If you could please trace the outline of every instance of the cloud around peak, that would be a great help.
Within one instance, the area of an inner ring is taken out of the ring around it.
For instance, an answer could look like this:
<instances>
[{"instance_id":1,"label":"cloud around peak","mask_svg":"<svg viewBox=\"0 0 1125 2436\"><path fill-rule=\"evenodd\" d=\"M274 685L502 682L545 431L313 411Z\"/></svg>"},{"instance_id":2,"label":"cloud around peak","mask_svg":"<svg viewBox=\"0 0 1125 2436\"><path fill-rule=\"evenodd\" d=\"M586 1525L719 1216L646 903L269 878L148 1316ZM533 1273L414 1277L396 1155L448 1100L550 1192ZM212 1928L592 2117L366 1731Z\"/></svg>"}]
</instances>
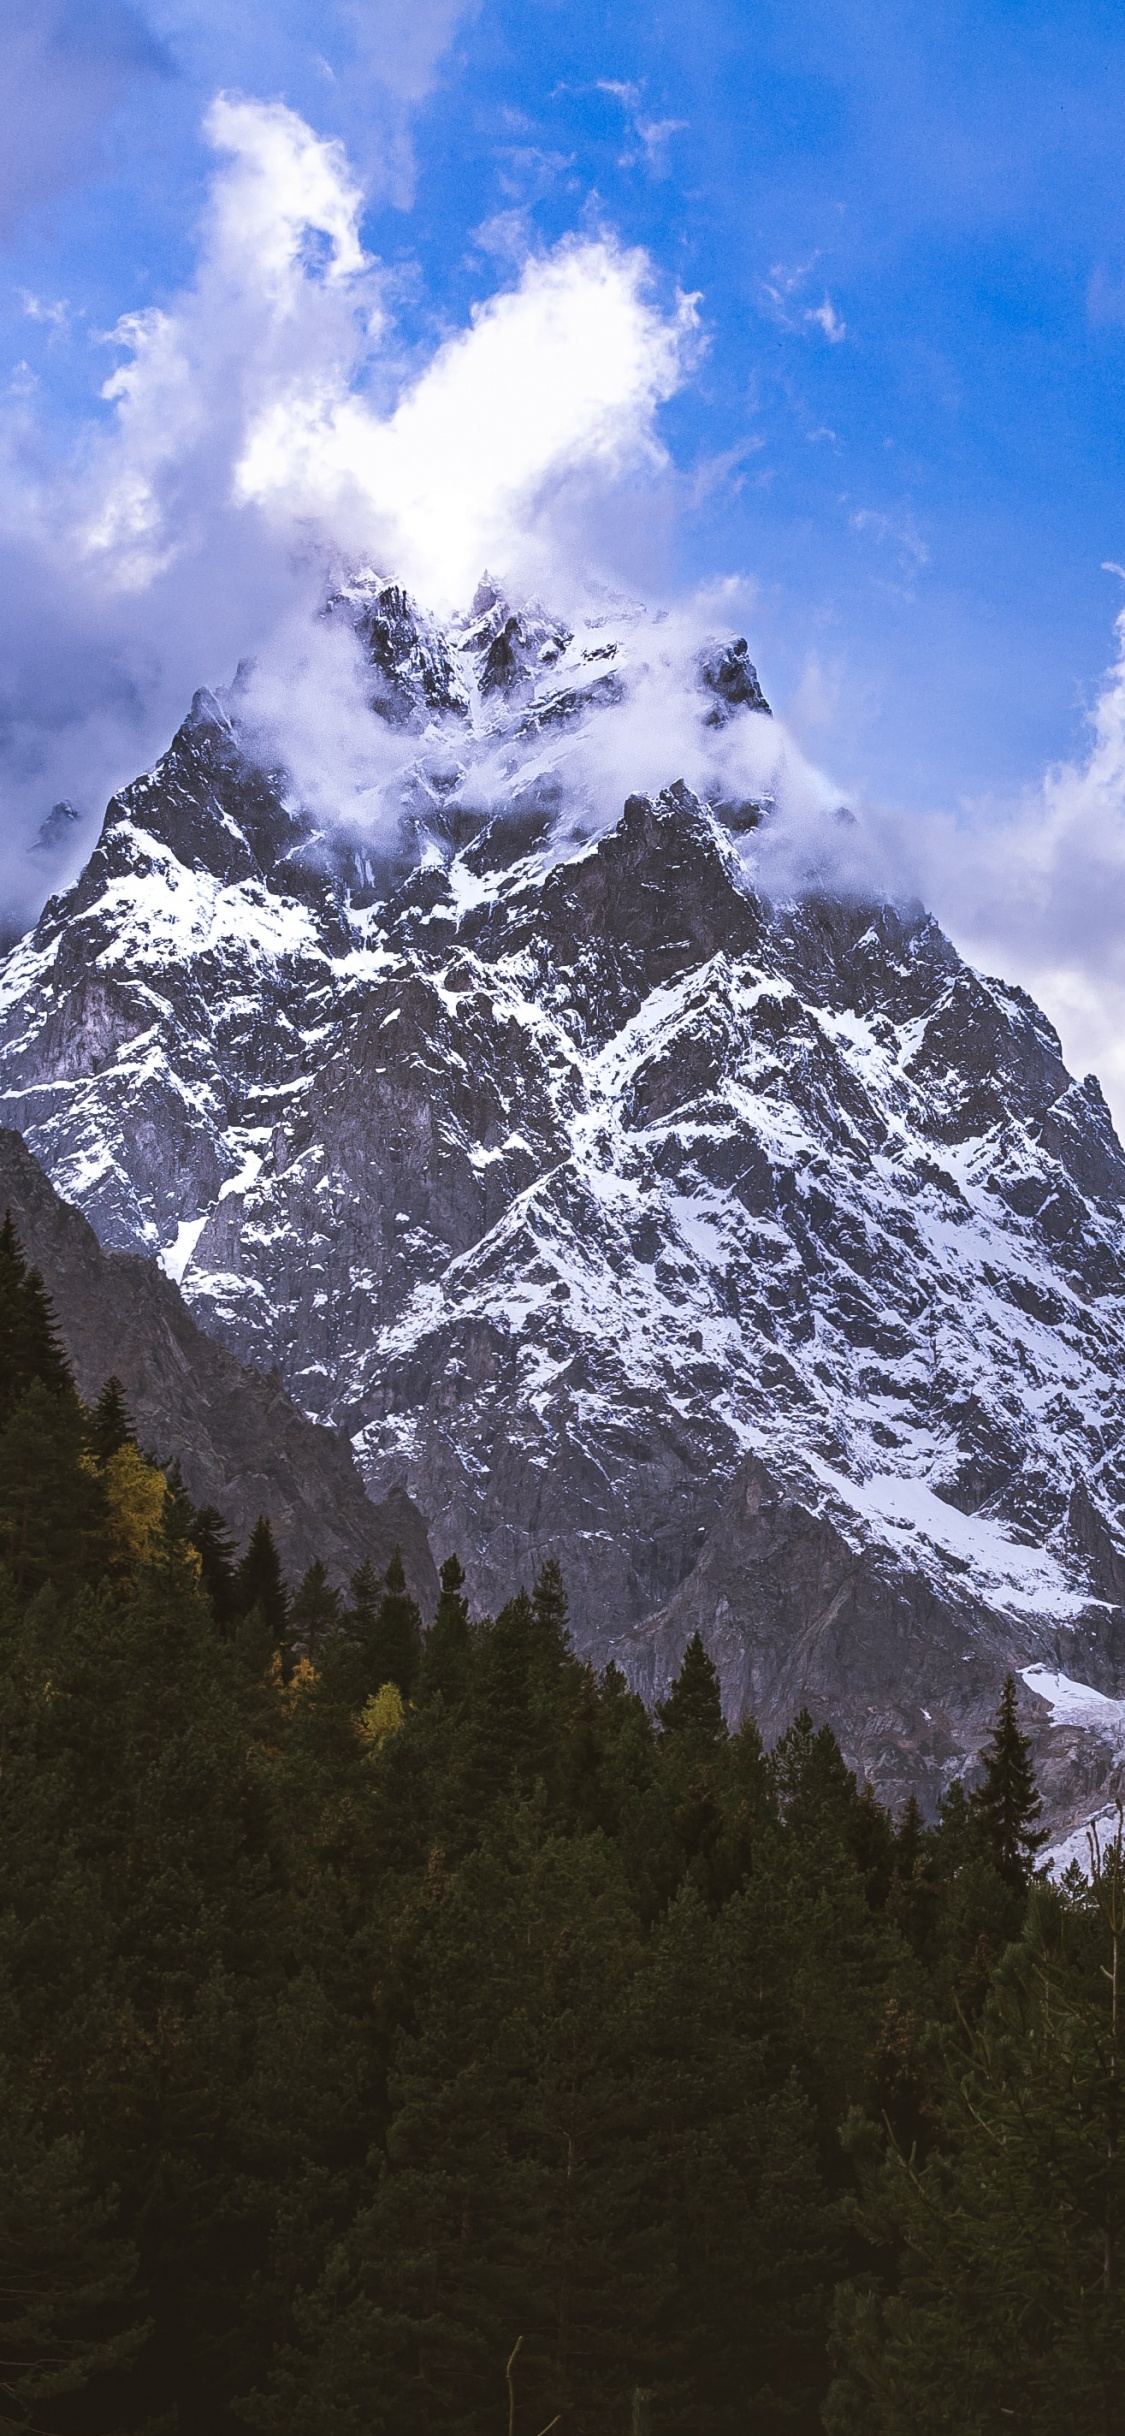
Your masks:
<instances>
[{"instance_id":1,"label":"cloud around peak","mask_svg":"<svg viewBox=\"0 0 1125 2436\"><path fill-rule=\"evenodd\" d=\"M501 291L481 298L467 327L447 333L423 367L408 366L393 323L391 282L363 245L364 189L340 143L320 136L287 105L226 93L212 103L205 127L215 158L190 281L159 304L122 317L109 339L119 356L66 459L54 455L33 387L9 395L0 440L6 459L0 539L9 566L0 642L9 671L7 752L0 766L7 816L9 894L20 900L35 882L25 851L52 802L66 796L89 812L159 749L198 682L221 682L318 594L325 564L365 558L398 575L439 611L466 601L486 562L517 588L614 578L604 542L614 492L624 481L658 481L665 466L658 410L682 380L698 343L695 299L656 300L649 258L603 233L525 257Z\"/></svg>"}]
</instances>

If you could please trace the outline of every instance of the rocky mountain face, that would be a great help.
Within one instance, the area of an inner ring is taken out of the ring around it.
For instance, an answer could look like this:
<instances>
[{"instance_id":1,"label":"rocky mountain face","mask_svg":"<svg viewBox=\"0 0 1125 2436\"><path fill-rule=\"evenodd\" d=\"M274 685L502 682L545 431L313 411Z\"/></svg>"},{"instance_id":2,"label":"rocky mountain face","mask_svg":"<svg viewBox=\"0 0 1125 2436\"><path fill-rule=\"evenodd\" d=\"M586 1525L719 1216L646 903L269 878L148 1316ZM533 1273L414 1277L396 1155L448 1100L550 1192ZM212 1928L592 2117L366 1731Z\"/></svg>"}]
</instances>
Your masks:
<instances>
[{"instance_id":1,"label":"rocky mountain face","mask_svg":"<svg viewBox=\"0 0 1125 2436\"><path fill-rule=\"evenodd\" d=\"M0 1208L11 1213L22 1247L44 1278L79 1392L91 1404L110 1374L120 1377L141 1443L160 1460L179 1459L185 1485L196 1504L218 1506L241 1545L262 1512L269 1513L284 1566L294 1581L317 1556L344 1582L366 1558L382 1573L399 1544L413 1591L428 1613L438 1593L437 1575L421 1515L401 1488L376 1505L365 1494L346 1441L302 1416L278 1380L246 1368L198 1327L173 1283L142 1254L104 1250L83 1215L61 1200L17 1133L0 1128Z\"/></svg>"},{"instance_id":2,"label":"rocky mountain face","mask_svg":"<svg viewBox=\"0 0 1125 2436\"><path fill-rule=\"evenodd\" d=\"M1072 1081L1050 1024L1021 991L969 970L925 911L810 886L781 903L756 887L754 853L773 822L769 712L742 639L707 644L675 675L693 779L632 795L607 819L597 777L621 760L661 636L627 615L578 628L511 607L486 583L465 622L443 630L369 575L341 588L330 605L363 656L371 715L401 741L393 778L369 827L317 822L249 738L237 701L201 696L162 762L112 803L87 870L0 969L0 1111L108 1246L157 1256L205 1331L348 1440L373 1498L406 1488L428 1518L437 1555L458 1548L483 1606L554 1553L566 1567L579 1643L658 1695L697 1625L717 1657L732 1714L751 1704L772 1731L806 1698L889 1793L914 1784L930 1802L976 1744L1005 1670L1016 1666L1051 1749L1056 1817L1117 1780L1116 1725L1091 1742L1061 1731L1068 1683L1115 1704L1125 1688L1125 1160L1096 1080Z\"/></svg>"}]
</instances>

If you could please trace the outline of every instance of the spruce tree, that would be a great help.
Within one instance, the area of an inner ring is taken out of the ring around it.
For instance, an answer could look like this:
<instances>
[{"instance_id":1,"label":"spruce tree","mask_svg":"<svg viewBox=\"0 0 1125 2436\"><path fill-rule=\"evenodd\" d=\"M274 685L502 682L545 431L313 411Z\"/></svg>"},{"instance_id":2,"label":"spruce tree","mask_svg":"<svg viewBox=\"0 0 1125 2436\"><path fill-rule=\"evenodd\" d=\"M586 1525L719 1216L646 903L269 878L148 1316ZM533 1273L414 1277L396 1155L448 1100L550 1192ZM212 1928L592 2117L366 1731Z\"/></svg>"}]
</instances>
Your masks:
<instances>
[{"instance_id":1,"label":"spruce tree","mask_svg":"<svg viewBox=\"0 0 1125 2436\"><path fill-rule=\"evenodd\" d=\"M985 1779L972 1796L971 1809L987 1852L1004 1881L1017 1893L1025 1892L1035 1867L1035 1856L1046 1841L1046 1834L1035 1826L1043 1808L1035 1782L1029 1739L1019 1729L1015 1677L1008 1675L987 1745L981 1754Z\"/></svg>"},{"instance_id":2,"label":"spruce tree","mask_svg":"<svg viewBox=\"0 0 1125 2436\"><path fill-rule=\"evenodd\" d=\"M234 1543L221 1513L212 1505L195 1510L191 1518L189 1536L200 1557L202 1585L210 1601L217 1626L224 1635L229 1635L237 1619L238 1605Z\"/></svg>"},{"instance_id":3,"label":"spruce tree","mask_svg":"<svg viewBox=\"0 0 1125 2436\"><path fill-rule=\"evenodd\" d=\"M344 1630L349 1640L360 1651L367 1652L374 1634L382 1587L370 1559L365 1558L352 1576L349 1585L349 1604L344 1617Z\"/></svg>"},{"instance_id":4,"label":"spruce tree","mask_svg":"<svg viewBox=\"0 0 1125 2436\"><path fill-rule=\"evenodd\" d=\"M259 1515L245 1553L236 1570L234 1585L235 1612L244 1629L238 1637L253 1668L267 1664L274 1651L281 1653L283 1665L288 1661L288 1596L270 1524L266 1516Z\"/></svg>"},{"instance_id":5,"label":"spruce tree","mask_svg":"<svg viewBox=\"0 0 1125 2436\"><path fill-rule=\"evenodd\" d=\"M315 1559L303 1577L293 1601L289 1619L291 1637L296 1651L316 1666L325 1643L339 1630L341 1611L341 1596L330 1584L324 1562Z\"/></svg>"},{"instance_id":6,"label":"spruce tree","mask_svg":"<svg viewBox=\"0 0 1125 2436\"><path fill-rule=\"evenodd\" d=\"M91 1453L98 1464L104 1466L124 1445L137 1445L135 1429L126 1404L122 1382L112 1374L106 1381L90 1416L88 1438Z\"/></svg>"},{"instance_id":7,"label":"spruce tree","mask_svg":"<svg viewBox=\"0 0 1125 2436\"><path fill-rule=\"evenodd\" d=\"M725 1728L718 1674L697 1630L691 1637L685 1650L680 1670L666 1699L658 1705L656 1714L664 1735L682 1737L703 1748L714 1748L725 1738Z\"/></svg>"},{"instance_id":8,"label":"spruce tree","mask_svg":"<svg viewBox=\"0 0 1125 2436\"><path fill-rule=\"evenodd\" d=\"M531 1603L544 1662L561 1666L571 1653L571 1642L569 1630L569 1603L562 1572L557 1560L550 1558L543 1564L534 1586Z\"/></svg>"},{"instance_id":9,"label":"spruce tree","mask_svg":"<svg viewBox=\"0 0 1125 2436\"><path fill-rule=\"evenodd\" d=\"M9 1210L0 1229L0 1426L33 1382L38 1381L51 1393L74 1392L68 1363L59 1344L52 1311L39 1271L28 1268Z\"/></svg>"},{"instance_id":10,"label":"spruce tree","mask_svg":"<svg viewBox=\"0 0 1125 2436\"><path fill-rule=\"evenodd\" d=\"M371 1630L368 1654L371 1678L367 1691L377 1691L383 1683L394 1682L405 1699L409 1697L414 1685L421 1655L421 1619L415 1602L408 1592L400 1549L396 1545L384 1579L384 1586Z\"/></svg>"},{"instance_id":11,"label":"spruce tree","mask_svg":"<svg viewBox=\"0 0 1125 2436\"><path fill-rule=\"evenodd\" d=\"M50 1580L60 1592L76 1588L84 1579L96 1579L106 1562L106 1503L102 1480L88 1465L83 1412L71 1387L60 1393L35 1378L19 1400L0 1434L0 1554L22 1590L35 1590Z\"/></svg>"},{"instance_id":12,"label":"spruce tree","mask_svg":"<svg viewBox=\"0 0 1125 2436\"><path fill-rule=\"evenodd\" d=\"M521 1590L483 1630L458 1757L457 1782L459 1826L467 1819L477 1822L511 1801L513 1794L529 1793L538 1778L547 1778L561 1736L562 1718L551 1714L539 1681L539 1636L530 1598Z\"/></svg>"},{"instance_id":13,"label":"spruce tree","mask_svg":"<svg viewBox=\"0 0 1125 2436\"><path fill-rule=\"evenodd\" d=\"M772 1766L781 1813L793 1829L806 1836L837 1838L849 1847L860 1830L856 1815L860 1804L854 1774L849 1770L830 1726L816 1728L808 1709L803 1709L773 1749Z\"/></svg>"},{"instance_id":14,"label":"spruce tree","mask_svg":"<svg viewBox=\"0 0 1125 2436\"><path fill-rule=\"evenodd\" d=\"M995 2436L1008 2427L1043 2436L1120 2436L1125 2423L1125 2326L1119 2262L1125 2248L1125 2084L1122 2079L1117 1954L1125 1924L1117 1884L1109 1939L1095 1931L1093 1902L1069 1918L1054 1887L1032 1886L1023 1938L1008 1948L995 1973L980 2020L967 2034L963 2018L947 2042L949 2069L941 2143L922 2165L907 2144L891 2144L881 2173L868 2169L867 2230L885 2257L897 2254L889 2292L844 2287L837 2308L839 2377L824 2418L833 2436Z\"/></svg>"},{"instance_id":15,"label":"spruce tree","mask_svg":"<svg viewBox=\"0 0 1125 2436\"><path fill-rule=\"evenodd\" d=\"M459 1702L468 1691L471 1666L472 1642L467 1599L464 1594L465 1574L455 1554L441 1565L440 1594L432 1623L425 1637L419 1679L420 1696L424 1701L440 1695L447 1706Z\"/></svg>"}]
</instances>

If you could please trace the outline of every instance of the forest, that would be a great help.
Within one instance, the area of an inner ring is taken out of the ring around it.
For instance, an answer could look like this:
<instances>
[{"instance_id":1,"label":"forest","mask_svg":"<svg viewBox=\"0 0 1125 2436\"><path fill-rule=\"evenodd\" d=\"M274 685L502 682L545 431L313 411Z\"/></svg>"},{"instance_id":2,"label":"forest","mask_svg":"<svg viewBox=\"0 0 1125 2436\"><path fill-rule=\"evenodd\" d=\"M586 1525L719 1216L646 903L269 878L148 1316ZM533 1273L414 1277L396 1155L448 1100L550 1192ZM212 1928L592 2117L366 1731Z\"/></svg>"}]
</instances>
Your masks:
<instances>
[{"instance_id":1,"label":"forest","mask_svg":"<svg viewBox=\"0 0 1125 2436\"><path fill-rule=\"evenodd\" d=\"M398 1563L338 1588L315 1563L298 1585L283 1581L267 1518L238 1557L217 1513L192 1506L173 1461L141 1450L115 1380L91 1409L79 1402L42 1286L7 1222L0 1243L0 2427L52 2436L542 2436L1001 2436L1125 2430L1125 2143L1119 1967L1125 1908L1121 1837L1058 1885L1041 1874L1040 1805L1010 1683L969 1791L955 1783L932 1824L911 1803L895 1818L849 1772L831 1730L802 1713L769 1752L750 1720L730 1729L700 1640L654 1716L612 1667L598 1675L572 1652L563 1577L551 1562L492 1618L473 1620L459 1563L446 1562L434 1616L420 1617Z\"/></svg>"}]
</instances>

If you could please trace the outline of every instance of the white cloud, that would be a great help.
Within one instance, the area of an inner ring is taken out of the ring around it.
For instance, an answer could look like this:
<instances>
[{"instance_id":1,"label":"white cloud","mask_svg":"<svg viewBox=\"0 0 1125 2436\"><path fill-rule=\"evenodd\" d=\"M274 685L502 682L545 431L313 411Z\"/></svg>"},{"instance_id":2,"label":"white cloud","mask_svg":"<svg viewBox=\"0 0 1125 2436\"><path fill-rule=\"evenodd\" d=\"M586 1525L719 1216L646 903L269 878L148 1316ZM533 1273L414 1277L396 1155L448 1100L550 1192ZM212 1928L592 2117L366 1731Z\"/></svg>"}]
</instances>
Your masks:
<instances>
[{"instance_id":1,"label":"white cloud","mask_svg":"<svg viewBox=\"0 0 1125 2436\"><path fill-rule=\"evenodd\" d=\"M485 560L518 577L549 556L549 489L577 468L615 478L639 462L662 464L654 413L680 380L684 343L694 324L694 301L686 298L668 321L646 299L647 258L602 241L563 248L546 260L527 262L518 285L477 310L471 328L450 340L389 416L380 419L356 393L326 385L317 393L271 400L249 433L236 473L237 494L282 517L311 516L340 528L345 510L366 517L366 534L433 607L450 609L466 598Z\"/></svg>"},{"instance_id":2,"label":"white cloud","mask_svg":"<svg viewBox=\"0 0 1125 2436\"><path fill-rule=\"evenodd\" d=\"M0 705L8 894L29 895L42 866L24 872L19 858L53 800L68 795L90 815L163 744L197 683L225 682L240 655L257 653L316 597L326 559L374 558L440 609L465 601L486 562L516 587L615 574L615 521L628 485L641 483L650 512L665 463L656 418L696 345L694 299L661 311L650 291L648 258L603 236L524 261L420 372L406 378L387 309L387 281L360 241L363 193L344 153L284 105L221 96L206 123L219 160L200 226L196 273L181 293L121 321L109 339L121 358L104 383L101 406L66 463L54 461L34 388L12 386L0 424L0 536L8 556L0 619L7 692Z\"/></svg>"},{"instance_id":3,"label":"white cloud","mask_svg":"<svg viewBox=\"0 0 1125 2436\"><path fill-rule=\"evenodd\" d=\"M979 809L970 826L939 817L913 825L903 844L921 891L972 961L1022 983L1058 1025L1072 1070L1097 1072L1120 1126L1125 1126L1125 691L1125 613L1116 621L1120 653L1094 709L1092 745L1086 761L1059 765L1005 818L982 819Z\"/></svg>"},{"instance_id":4,"label":"white cloud","mask_svg":"<svg viewBox=\"0 0 1125 2436\"><path fill-rule=\"evenodd\" d=\"M827 294L821 305L814 309L806 309L804 320L819 327L830 345L843 343L846 337L846 324L839 317Z\"/></svg>"},{"instance_id":5,"label":"white cloud","mask_svg":"<svg viewBox=\"0 0 1125 2436\"><path fill-rule=\"evenodd\" d=\"M612 481L635 466L663 464L654 414L680 381L696 300L662 316L648 296L648 258L600 238L526 261L516 285L477 307L470 327L447 340L421 375L382 410L371 394L393 377L376 266L364 255L358 233L362 199L340 147L318 138L285 106L220 98L211 110L207 134L226 162L214 183L196 283L169 308L127 317L113 335L129 353L102 393L117 409L112 433L92 450L84 544L115 582L143 587L195 540L207 507L257 509L284 536L313 530L338 549L373 551L436 607L450 608L466 598L486 559L513 575L549 562L550 495L574 471Z\"/></svg>"},{"instance_id":6,"label":"white cloud","mask_svg":"<svg viewBox=\"0 0 1125 2436\"><path fill-rule=\"evenodd\" d=\"M80 538L87 553L101 559L107 581L142 589L175 557L198 543L208 518L228 504L233 464L253 423L270 406L283 401L293 416L314 411L325 390L345 386L360 346L370 343L380 323L377 283L357 236L363 200L339 145L319 138L287 107L219 96L208 114L206 133L226 164L213 183L197 280L171 307L125 316L111 336L127 353L101 393L116 409L111 431L90 446L84 467L89 502Z\"/></svg>"}]
</instances>

